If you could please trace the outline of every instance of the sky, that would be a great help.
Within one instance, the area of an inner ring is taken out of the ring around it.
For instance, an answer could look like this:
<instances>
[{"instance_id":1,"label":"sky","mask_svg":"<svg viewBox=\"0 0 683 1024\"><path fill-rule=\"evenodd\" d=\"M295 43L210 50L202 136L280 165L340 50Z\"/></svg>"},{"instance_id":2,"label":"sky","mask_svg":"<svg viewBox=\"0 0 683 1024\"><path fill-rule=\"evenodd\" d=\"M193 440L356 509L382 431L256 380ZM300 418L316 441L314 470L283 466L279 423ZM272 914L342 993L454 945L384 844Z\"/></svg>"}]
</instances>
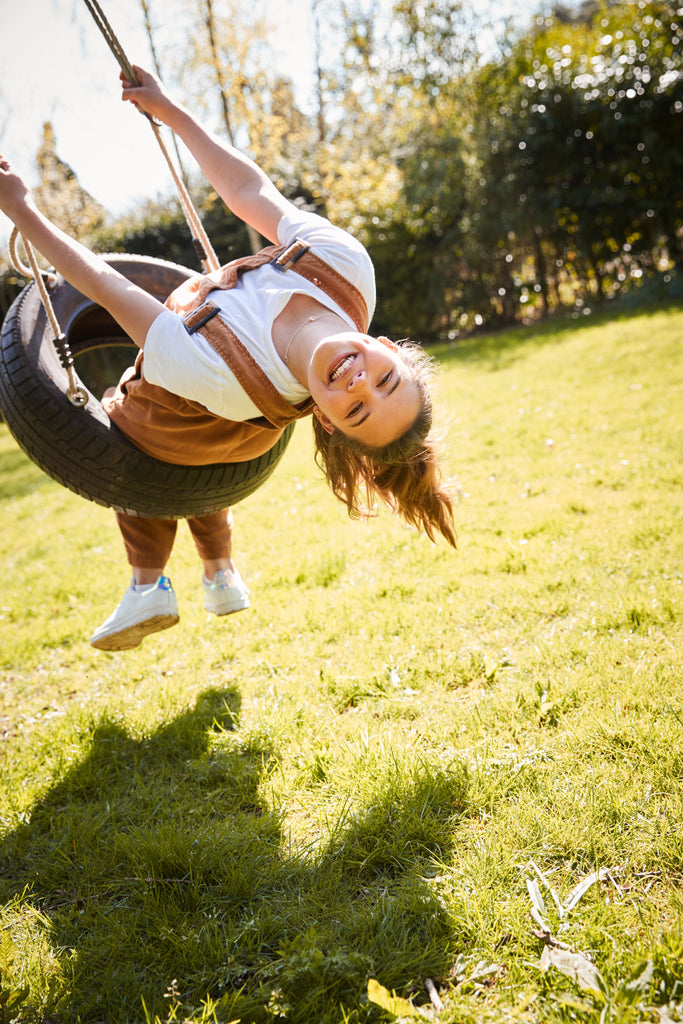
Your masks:
<instances>
[{"instance_id":1,"label":"sky","mask_svg":"<svg viewBox=\"0 0 683 1024\"><path fill-rule=\"evenodd\" d=\"M73 168L82 186L113 215L124 214L145 200L170 195L174 185L148 122L131 105L120 102L119 66L83 0L0 0L0 150L25 176L31 186L35 184L35 156L41 140L43 122L52 121L58 156ZM313 39L309 0L250 0L252 6L264 7L272 29L269 39L278 69L296 84L299 103L306 109L306 99L312 95ZM131 62L152 67L140 0L100 0L100 6ZM182 29L187 0L148 0L155 29L155 45L164 71L164 60ZM541 5L533 0L479 0L483 7L502 13L513 11L526 19ZM0 246L4 247L12 225L0 213Z\"/></svg>"},{"instance_id":2,"label":"sky","mask_svg":"<svg viewBox=\"0 0 683 1024\"><path fill-rule=\"evenodd\" d=\"M174 185L148 122L131 105L120 102L119 66L83 0L0 0L0 150L26 177L30 184L35 184L35 156L41 140L43 122L50 120L55 130L57 155L74 169L82 186L112 214L122 214L142 200L170 194ZM265 0L273 28L270 40L279 68L296 82L303 94L307 89L312 67L313 44L308 0ZM100 0L100 6L131 62L152 67L140 0ZM164 71L164 51L182 29L185 0L150 0L149 5L155 26L155 44ZM0 213L0 243L4 247L11 225Z\"/></svg>"}]
</instances>

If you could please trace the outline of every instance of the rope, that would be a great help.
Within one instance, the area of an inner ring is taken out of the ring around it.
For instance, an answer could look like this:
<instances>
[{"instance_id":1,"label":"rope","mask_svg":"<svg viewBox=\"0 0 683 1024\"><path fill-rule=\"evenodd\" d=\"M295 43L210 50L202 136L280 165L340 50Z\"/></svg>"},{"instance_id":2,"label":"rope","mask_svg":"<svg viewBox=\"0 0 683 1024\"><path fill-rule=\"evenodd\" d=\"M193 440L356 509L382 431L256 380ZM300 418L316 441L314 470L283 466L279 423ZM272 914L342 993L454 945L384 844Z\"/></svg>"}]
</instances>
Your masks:
<instances>
[{"instance_id":1,"label":"rope","mask_svg":"<svg viewBox=\"0 0 683 1024\"><path fill-rule=\"evenodd\" d=\"M146 33L150 49L153 65L158 78L162 78L160 66L154 42L151 17L148 0L141 0L141 5L143 13ZM172 132L172 139L176 162L183 183L187 186L187 178L179 149L177 136Z\"/></svg>"},{"instance_id":2,"label":"rope","mask_svg":"<svg viewBox=\"0 0 683 1024\"><path fill-rule=\"evenodd\" d=\"M77 377L73 364L73 358L66 337L62 331L52 304L44 276L53 288L57 281L56 275L48 272L43 275L38 265L32 245L18 230L15 225L12 231L9 244L10 256L17 271L23 275L34 279L53 332L53 342L60 362L67 373L68 380L67 397L74 406L85 407L90 396ZM30 269L20 259L17 246L20 237L30 264Z\"/></svg>"},{"instance_id":3,"label":"rope","mask_svg":"<svg viewBox=\"0 0 683 1024\"><path fill-rule=\"evenodd\" d=\"M12 263L17 272L29 278L34 276L32 267L27 266L21 259L18 248L18 242L20 237L27 256L29 249L23 236L20 236L18 229L14 227L10 236L9 245L9 252ZM43 271L42 275L46 280L50 287L54 287L57 281L56 275L49 271Z\"/></svg>"},{"instance_id":4,"label":"rope","mask_svg":"<svg viewBox=\"0 0 683 1024\"><path fill-rule=\"evenodd\" d=\"M218 269L220 264L191 199L189 193L177 172L161 135L161 126L149 115L142 112L149 121L175 184L183 211L192 235L192 239L195 250L204 267L205 272ZM138 77L97 0L84 0L88 8L127 80L139 84Z\"/></svg>"},{"instance_id":5,"label":"rope","mask_svg":"<svg viewBox=\"0 0 683 1024\"><path fill-rule=\"evenodd\" d=\"M203 264L205 272L219 269L220 263L193 204L191 198L170 157L161 135L161 127L150 119L151 126L176 186L185 217L191 232L193 244L198 257Z\"/></svg>"}]
</instances>

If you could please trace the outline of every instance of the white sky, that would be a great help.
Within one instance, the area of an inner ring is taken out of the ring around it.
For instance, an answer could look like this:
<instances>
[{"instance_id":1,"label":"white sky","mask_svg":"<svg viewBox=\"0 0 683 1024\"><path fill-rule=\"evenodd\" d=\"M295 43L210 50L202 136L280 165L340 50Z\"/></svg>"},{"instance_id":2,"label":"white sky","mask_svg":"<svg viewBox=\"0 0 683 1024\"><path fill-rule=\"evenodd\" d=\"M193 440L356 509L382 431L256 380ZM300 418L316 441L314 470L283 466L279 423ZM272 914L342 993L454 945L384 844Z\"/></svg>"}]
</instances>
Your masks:
<instances>
[{"instance_id":1,"label":"white sky","mask_svg":"<svg viewBox=\"0 0 683 1024\"><path fill-rule=\"evenodd\" d=\"M55 130L57 154L73 168L84 188L115 215L135 206L138 200L169 194L174 186L149 125L130 105L120 102L119 66L83 0L0 0L0 151L25 174L30 183L35 184L35 156L41 140L43 122L50 120ZM304 88L312 72L312 40L308 0L266 0L274 30L269 42L278 55L279 67ZM130 61L152 67L140 0L100 0L100 5ZM183 26L185 0L150 0L149 5L155 28L155 45L163 70L166 49ZM11 226L0 213L0 242L5 243Z\"/></svg>"},{"instance_id":2,"label":"white sky","mask_svg":"<svg viewBox=\"0 0 683 1024\"><path fill-rule=\"evenodd\" d=\"M130 105L120 102L119 67L83 0L0 0L0 151L35 184L35 156L41 140L43 122L51 121L55 131L58 156L73 168L84 188L112 214L123 213L144 199L168 195L174 186L148 123ZM250 0L251 6L265 8L273 31L269 38L279 69L297 84L300 103L311 93L313 54L310 0ZM100 0L100 5L131 62L151 66L140 0ZM148 0L155 29L155 44L164 73L174 39L178 40L186 16L187 0ZM480 0L481 6L502 14L512 12L525 19L542 5L542 0ZM0 244L5 245L11 225L0 213Z\"/></svg>"}]
</instances>

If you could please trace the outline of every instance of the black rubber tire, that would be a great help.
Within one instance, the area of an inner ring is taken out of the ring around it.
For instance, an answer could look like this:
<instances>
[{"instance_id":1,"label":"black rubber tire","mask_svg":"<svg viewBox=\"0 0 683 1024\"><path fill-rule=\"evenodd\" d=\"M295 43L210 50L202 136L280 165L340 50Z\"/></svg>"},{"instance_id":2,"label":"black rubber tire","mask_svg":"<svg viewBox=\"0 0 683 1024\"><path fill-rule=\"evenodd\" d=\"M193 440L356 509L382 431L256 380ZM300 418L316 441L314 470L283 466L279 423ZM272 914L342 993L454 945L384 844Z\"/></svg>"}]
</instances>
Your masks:
<instances>
[{"instance_id":1,"label":"black rubber tire","mask_svg":"<svg viewBox=\"0 0 683 1024\"><path fill-rule=\"evenodd\" d=\"M183 518L209 513L233 505L251 494L267 480L282 457L293 431L292 423L267 453L247 462L194 466L176 465L158 461L134 446L111 421L97 398L91 392L85 408L74 407L67 397L68 379L55 351L50 325L34 282L23 290L7 312L0 337L0 409L19 447L49 476L81 496L112 509L146 517ZM59 277L49 293L61 328L74 356L103 346L131 344L110 315ZM117 254L103 257L132 281L162 300L193 272L178 265L153 258Z\"/></svg>"}]
</instances>

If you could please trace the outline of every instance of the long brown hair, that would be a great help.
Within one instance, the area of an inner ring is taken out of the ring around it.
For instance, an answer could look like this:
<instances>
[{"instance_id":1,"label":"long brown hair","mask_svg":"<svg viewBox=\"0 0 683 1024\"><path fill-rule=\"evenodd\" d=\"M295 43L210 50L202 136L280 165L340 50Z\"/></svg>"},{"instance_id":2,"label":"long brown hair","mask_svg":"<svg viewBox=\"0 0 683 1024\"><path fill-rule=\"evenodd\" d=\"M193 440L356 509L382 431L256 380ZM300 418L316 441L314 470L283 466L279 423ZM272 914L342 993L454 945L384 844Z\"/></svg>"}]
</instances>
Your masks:
<instances>
[{"instance_id":1,"label":"long brown hair","mask_svg":"<svg viewBox=\"0 0 683 1024\"><path fill-rule=\"evenodd\" d=\"M420 397L421 407L414 422L402 436L380 448L373 448L335 429L330 434L314 416L315 458L333 492L346 506L350 517L359 518L367 515L376 498L380 498L408 523L424 530L432 542L438 530L452 546L456 546L452 498L442 478L437 446L432 437L432 405L429 386L434 370L434 362L417 344L403 341L400 345L400 356L409 368Z\"/></svg>"}]
</instances>

